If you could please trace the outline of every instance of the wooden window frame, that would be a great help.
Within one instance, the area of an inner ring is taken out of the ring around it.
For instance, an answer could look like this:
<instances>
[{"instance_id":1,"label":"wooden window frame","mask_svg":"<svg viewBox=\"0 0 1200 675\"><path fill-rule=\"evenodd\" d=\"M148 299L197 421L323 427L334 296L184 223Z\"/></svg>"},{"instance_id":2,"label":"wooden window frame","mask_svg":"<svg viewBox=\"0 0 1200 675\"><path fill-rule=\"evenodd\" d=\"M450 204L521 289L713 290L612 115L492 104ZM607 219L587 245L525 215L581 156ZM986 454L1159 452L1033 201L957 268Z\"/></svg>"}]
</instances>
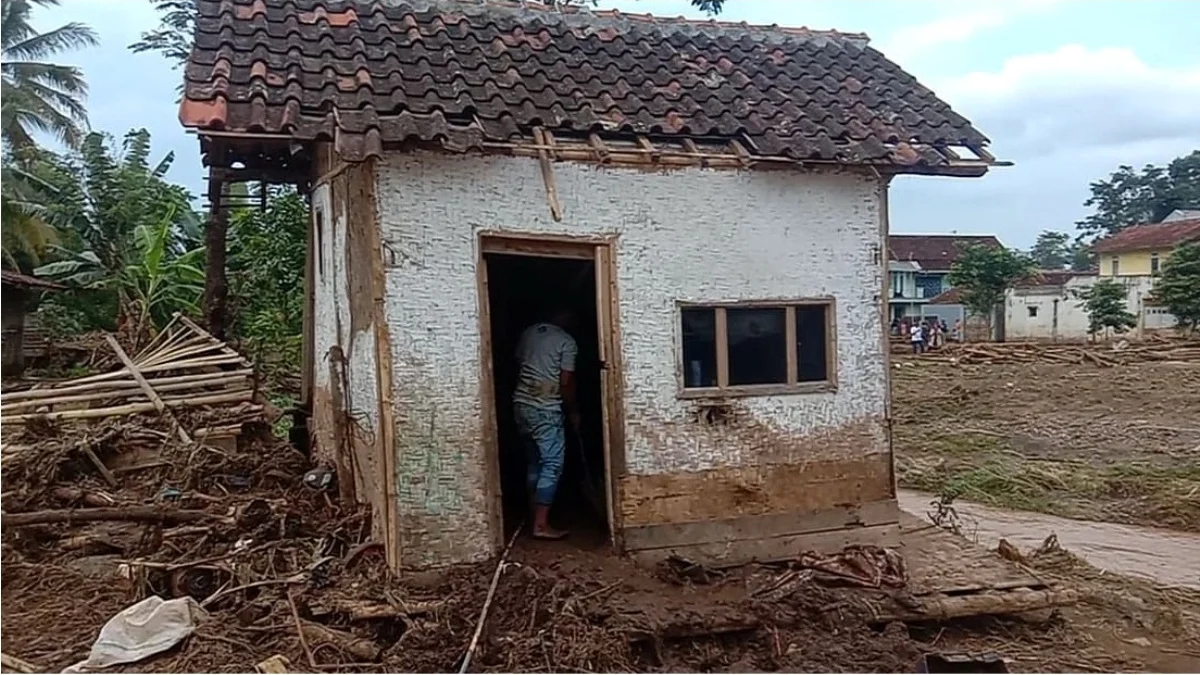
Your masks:
<instances>
[{"instance_id":1,"label":"wooden window frame","mask_svg":"<svg viewBox=\"0 0 1200 675\"><path fill-rule=\"evenodd\" d=\"M807 297L794 299L723 302L677 302L675 321L677 328L682 325L682 311L690 309L714 309L716 349L717 385L710 387L686 387L682 334L676 350L677 384L677 399L701 399L827 393L837 392L838 374L837 305L833 297ZM744 385L728 385L729 367L727 309L785 309L785 341L787 345L787 383ZM799 361L796 347L796 308L805 306L826 306L826 364L827 380L800 382L798 378Z\"/></svg>"}]
</instances>

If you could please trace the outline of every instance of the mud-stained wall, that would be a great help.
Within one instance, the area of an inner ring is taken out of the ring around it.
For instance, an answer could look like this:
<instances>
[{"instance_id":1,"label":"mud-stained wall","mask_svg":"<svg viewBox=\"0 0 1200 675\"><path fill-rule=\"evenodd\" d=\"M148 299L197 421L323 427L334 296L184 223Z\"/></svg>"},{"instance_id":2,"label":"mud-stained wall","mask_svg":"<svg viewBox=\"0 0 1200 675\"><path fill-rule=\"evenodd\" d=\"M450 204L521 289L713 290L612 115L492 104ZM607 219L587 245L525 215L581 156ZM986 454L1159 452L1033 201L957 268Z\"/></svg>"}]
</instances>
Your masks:
<instances>
[{"instance_id":1,"label":"mud-stained wall","mask_svg":"<svg viewBox=\"0 0 1200 675\"><path fill-rule=\"evenodd\" d=\"M745 514L889 498L892 492L885 419L886 371L880 336L880 187L877 179L844 173L742 172L692 169L661 173L562 163L553 165L564 220L552 220L537 160L508 157L462 157L421 153L392 155L376 168L387 281L386 308L393 350L401 542L408 565L483 558L492 552L481 393L479 302L476 281L478 234L483 231L619 236L615 248L624 375L625 460L619 509L628 525ZM732 399L714 416L702 401L678 399L676 367L681 332L676 302L813 297L836 298L838 389L832 392ZM728 495L694 493L689 501L678 494L701 487L723 489ZM702 508L706 498L723 505L717 512Z\"/></svg>"},{"instance_id":2,"label":"mud-stained wall","mask_svg":"<svg viewBox=\"0 0 1200 675\"><path fill-rule=\"evenodd\" d=\"M371 504L376 539L383 541L385 490L378 444L380 418L371 262L373 235L370 229L376 227L373 172L368 164L353 165L314 189L312 207L315 229L313 240L316 256L314 294L314 379L313 416L317 458L338 469L342 496Z\"/></svg>"}]
</instances>

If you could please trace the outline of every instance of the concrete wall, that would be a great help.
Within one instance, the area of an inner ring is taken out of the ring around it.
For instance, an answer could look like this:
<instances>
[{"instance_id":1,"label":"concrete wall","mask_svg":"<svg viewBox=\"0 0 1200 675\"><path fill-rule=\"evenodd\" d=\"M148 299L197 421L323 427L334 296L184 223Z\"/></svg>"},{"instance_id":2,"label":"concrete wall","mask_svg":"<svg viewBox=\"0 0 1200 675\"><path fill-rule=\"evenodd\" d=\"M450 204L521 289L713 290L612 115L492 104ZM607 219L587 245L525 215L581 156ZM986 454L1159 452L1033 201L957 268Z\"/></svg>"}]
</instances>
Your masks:
<instances>
[{"instance_id":1,"label":"concrete wall","mask_svg":"<svg viewBox=\"0 0 1200 675\"><path fill-rule=\"evenodd\" d=\"M378 193L387 282L386 309L393 347L400 537L407 565L485 558L496 542L482 420L479 303L476 281L478 234L484 231L618 236L615 250L624 372L625 468L618 468L618 510L625 526L786 512L815 512L835 505L893 498L891 459L886 434L886 366L881 344L880 184L877 179L847 174L679 170L668 173L561 163L553 165L564 220L551 219L539 164L530 158L394 154L378 166ZM838 386L837 392L739 398L728 401L720 421L705 421L705 402L678 399L676 366L681 332L676 302L815 297L836 297Z\"/></svg>"},{"instance_id":2,"label":"concrete wall","mask_svg":"<svg viewBox=\"0 0 1200 675\"><path fill-rule=\"evenodd\" d=\"M1093 276L1075 276L1063 284L1011 289L1007 292L1005 301L1006 321L1006 340L1080 340L1089 338L1088 329L1089 319L1082 301L1076 295L1105 277ZM1173 316L1146 302L1146 297L1152 292L1154 278L1149 276L1122 276L1118 279L1127 289L1127 308L1135 317L1139 317L1139 326L1131 334L1137 335L1146 331L1174 327Z\"/></svg>"},{"instance_id":3,"label":"concrete wall","mask_svg":"<svg viewBox=\"0 0 1200 675\"><path fill-rule=\"evenodd\" d=\"M1116 276L1127 277L1148 276L1152 274L1151 256L1158 256L1160 265L1165 263L1170 251L1171 250L1156 251L1145 250L1137 251L1128 251L1117 253L1106 253L1099 256L1100 261L1099 270L1100 276L1113 277L1113 261L1118 260Z\"/></svg>"}]
</instances>

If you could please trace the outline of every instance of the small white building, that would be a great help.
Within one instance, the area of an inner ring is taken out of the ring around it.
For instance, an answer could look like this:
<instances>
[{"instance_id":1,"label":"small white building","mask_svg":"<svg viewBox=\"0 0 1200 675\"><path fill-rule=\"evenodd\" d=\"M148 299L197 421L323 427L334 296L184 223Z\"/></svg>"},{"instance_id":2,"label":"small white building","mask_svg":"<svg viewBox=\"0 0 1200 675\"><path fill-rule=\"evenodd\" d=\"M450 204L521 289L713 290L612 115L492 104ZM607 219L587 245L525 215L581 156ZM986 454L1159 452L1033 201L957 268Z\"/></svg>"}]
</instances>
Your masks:
<instances>
[{"instance_id":1,"label":"small white building","mask_svg":"<svg viewBox=\"0 0 1200 675\"><path fill-rule=\"evenodd\" d=\"M584 476L597 476L604 510L598 530L619 550L649 561L675 552L695 560L733 562L794 556L798 550L895 541L899 526L888 418L887 316L887 192L897 174L982 176L994 162L979 131L856 34L627 15L572 6L553 12L531 2L339 2L334 10L298 11L291 0L202 0L180 117L200 134L219 198L221 180L287 178L310 190L313 218L307 275L306 393L318 456L336 465L343 497L371 504L373 528L393 566L422 567L480 560L494 554L522 518L524 457L510 418L514 340L551 302L566 302L577 310L583 435L571 447L563 500L588 492Z\"/></svg>"},{"instance_id":2,"label":"small white building","mask_svg":"<svg viewBox=\"0 0 1200 675\"><path fill-rule=\"evenodd\" d=\"M1100 277L1096 273L1049 270L1017 285L1006 293L1004 335L1006 340L1081 340L1089 338L1089 318L1079 294L1102 279L1115 279L1126 288L1126 307L1138 320L1137 327L1130 332L1135 336L1141 336L1151 331L1174 328L1176 319L1170 312L1153 301L1153 276Z\"/></svg>"}]
</instances>

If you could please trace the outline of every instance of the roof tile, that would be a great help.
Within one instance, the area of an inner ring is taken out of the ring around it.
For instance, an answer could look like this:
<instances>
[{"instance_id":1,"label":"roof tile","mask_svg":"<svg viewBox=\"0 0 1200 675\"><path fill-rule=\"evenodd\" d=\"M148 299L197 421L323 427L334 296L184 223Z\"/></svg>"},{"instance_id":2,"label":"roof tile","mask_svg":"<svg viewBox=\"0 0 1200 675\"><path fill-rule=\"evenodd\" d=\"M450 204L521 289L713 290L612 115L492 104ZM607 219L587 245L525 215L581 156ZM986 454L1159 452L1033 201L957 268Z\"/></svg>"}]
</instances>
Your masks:
<instances>
[{"instance_id":1,"label":"roof tile","mask_svg":"<svg viewBox=\"0 0 1200 675\"><path fill-rule=\"evenodd\" d=\"M1098 253L1117 253L1127 251L1146 250L1158 247L1167 248L1191 241L1200 241L1200 218L1190 218L1152 224L1147 224L1130 227L1097 242L1094 248Z\"/></svg>"},{"instance_id":2,"label":"roof tile","mask_svg":"<svg viewBox=\"0 0 1200 675\"><path fill-rule=\"evenodd\" d=\"M303 140L334 139L349 160L380 152L383 144L409 140L442 141L464 151L488 141L507 140L543 124L564 133L613 132L706 136L746 140L756 153L819 161L938 166L949 160L933 148L949 145L986 146L987 139L931 92L856 35L710 21L694 21L573 8L551 11L504 1L394 0L384 3L361 0L200 0L194 47L187 65L180 121L187 127L284 133Z\"/></svg>"}]
</instances>

